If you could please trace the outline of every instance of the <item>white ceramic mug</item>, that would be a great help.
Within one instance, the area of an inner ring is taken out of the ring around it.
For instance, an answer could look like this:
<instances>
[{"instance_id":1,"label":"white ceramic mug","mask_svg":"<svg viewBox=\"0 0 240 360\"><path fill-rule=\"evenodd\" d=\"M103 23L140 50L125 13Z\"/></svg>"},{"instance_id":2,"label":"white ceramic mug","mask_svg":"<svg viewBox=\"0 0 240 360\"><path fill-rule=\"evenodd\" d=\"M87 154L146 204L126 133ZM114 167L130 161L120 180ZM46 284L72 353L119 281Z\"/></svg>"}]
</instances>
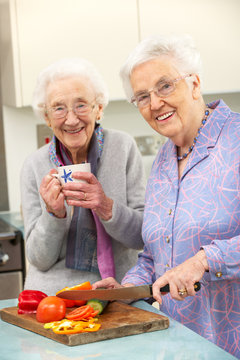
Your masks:
<instances>
[{"instance_id":1,"label":"white ceramic mug","mask_svg":"<svg viewBox=\"0 0 240 360\"><path fill-rule=\"evenodd\" d=\"M91 172L91 164L89 163L84 163L80 164L75 164L64 166L59 167L57 168L58 172L58 174L51 174L55 177L58 178L62 185L63 185L70 182L86 182L83 180L77 179L72 177L72 173L77 172Z\"/></svg>"}]
</instances>

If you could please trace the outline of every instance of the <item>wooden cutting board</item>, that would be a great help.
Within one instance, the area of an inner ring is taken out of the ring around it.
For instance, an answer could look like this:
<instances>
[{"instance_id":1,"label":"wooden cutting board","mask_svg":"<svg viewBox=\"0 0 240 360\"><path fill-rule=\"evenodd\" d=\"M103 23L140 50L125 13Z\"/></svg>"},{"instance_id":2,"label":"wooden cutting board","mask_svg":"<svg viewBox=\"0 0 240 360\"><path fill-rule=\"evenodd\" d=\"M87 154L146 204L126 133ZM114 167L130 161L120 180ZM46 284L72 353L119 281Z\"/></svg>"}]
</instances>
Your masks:
<instances>
[{"instance_id":1,"label":"wooden cutting board","mask_svg":"<svg viewBox=\"0 0 240 360\"><path fill-rule=\"evenodd\" d=\"M56 334L50 329L44 329L43 324L38 322L37 322L35 314L26 314L20 315L17 313L18 307L11 307L0 310L1 319L6 322L10 323L51 339L70 346L85 344L103 340L116 338L164 329L168 328L169 324L169 319L164 316L140 309L131 306L121 302L114 301L108 304L108 305L105 309L103 314L99 316L99 322L101 323L101 327L99 331L90 333L83 333L66 335L64 334Z\"/></svg>"}]
</instances>

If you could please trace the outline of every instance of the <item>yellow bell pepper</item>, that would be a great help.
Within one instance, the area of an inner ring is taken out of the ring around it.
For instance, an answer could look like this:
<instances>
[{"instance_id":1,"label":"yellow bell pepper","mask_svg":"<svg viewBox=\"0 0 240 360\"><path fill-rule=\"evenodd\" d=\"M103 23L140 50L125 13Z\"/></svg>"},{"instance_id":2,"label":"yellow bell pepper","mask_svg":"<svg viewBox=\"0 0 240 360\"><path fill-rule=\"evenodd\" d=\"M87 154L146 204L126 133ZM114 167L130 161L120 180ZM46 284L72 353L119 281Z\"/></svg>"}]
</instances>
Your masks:
<instances>
[{"instance_id":1,"label":"yellow bell pepper","mask_svg":"<svg viewBox=\"0 0 240 360\"><path fill-rule=\"evenodd\" d=\"M64 320L48 323L47 322L44 326L45 329L52 329L54 333L59 334L73 334L85 332L92 332L100 330L101 324L97 324L95 323L95 319L92 319L88 321L78 321L63 319Z\"/></svg>"}]
</instances>

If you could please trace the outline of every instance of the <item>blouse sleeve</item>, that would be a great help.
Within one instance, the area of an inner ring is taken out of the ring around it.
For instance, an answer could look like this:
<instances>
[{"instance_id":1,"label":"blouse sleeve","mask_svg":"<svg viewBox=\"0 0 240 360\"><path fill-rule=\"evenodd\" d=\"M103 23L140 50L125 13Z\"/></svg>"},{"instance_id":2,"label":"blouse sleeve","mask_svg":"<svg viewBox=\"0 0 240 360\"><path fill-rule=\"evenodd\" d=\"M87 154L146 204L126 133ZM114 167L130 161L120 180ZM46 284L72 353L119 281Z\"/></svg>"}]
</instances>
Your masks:
<instances>
[{"instance_id":1,"label":"blouse sleeve","mask_svg":"<svg viewBox=\"0 0 240 360\"><path fill-rule=\"evenodd\" d=\"M42 271L47 271L59 258L62 247L63 241L66 235L67 227L67 218L63 219L59 219L51 215L46 211L44 203L40 198L39 190L39 186L36 175L30 161L25 161L21 173L20 181L21 187L21 201L24 223L24 227L26 246L26 252L28 261L37 268Z\"/></svg>"},{"instance_id":2,"label":"blouse sleeve","mask_svg":"<svg viewBox=\"0 0 240 360\"><path fill-rule=\"evenodd\" d=\"M122 176L122 183L125 183L125 187L121 184L116 184L115 194L112 194L114 202L113 207L113 217L108 221L102 221L103 224L106 230L111 237L120 242L126 247L136 249L143 249L143 242L141 232L142 226L144 205L145 189L145 176L142 159L139 151L133 139L132 138L124 160L125 164L125 169L119 170L119 180ZM117 198L119 191L124 191L124 201L120 201Z\"/></svg>"},{"instance_id":3,"label":"blouse sleeve","mask_svg":"<svg viewBox=\"0 0 240 360\"><path fill-rule=\"evenodd\" d=\"M209 272L211 281L224 280L240 279L240 236L233 237L235 238L224 240L214 240L210 245L202 246L206 254L209 267Z\"/></svg>"},{"instance_id":4,"label":"blouse sleeve","mask_svg":"<svg viewBox=\"0 0 240 360\"><path fill-rule=\"evenodd\" d=\"M131 269L129 270L125 276L122 281L122 284L129 283L136 285L151 284L155 281L154 268L153 260L146 246L144 246L144 248L143 252L139 253L138 258L137 264Z\"/></svg>"}]
</instances>

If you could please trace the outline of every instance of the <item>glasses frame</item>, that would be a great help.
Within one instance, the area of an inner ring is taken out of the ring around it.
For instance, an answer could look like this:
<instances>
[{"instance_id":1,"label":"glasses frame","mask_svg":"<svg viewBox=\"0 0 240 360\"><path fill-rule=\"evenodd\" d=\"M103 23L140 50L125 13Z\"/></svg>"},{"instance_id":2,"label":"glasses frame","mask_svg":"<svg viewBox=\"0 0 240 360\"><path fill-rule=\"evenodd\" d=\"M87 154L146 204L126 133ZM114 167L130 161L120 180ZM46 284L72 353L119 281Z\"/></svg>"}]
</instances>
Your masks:
<instances>
[{"instance_id":1,"label":"glasses frame","mask_svg":"<svg viewBox=\"0 0 240 360\"><path fill-rule=\"evenodd\" d=\"M159 88L156 84L155 86L144 92L143 90L142 94L147 94L148 96L148 102L146 105L140 106L139 105L137 102L137 97L135 96L132 97L131 101L132 105L133 103L136 107L143 108L147 106L151 103L151 97L150 95L153 91L155 95L160 98L165 98L169 96L174 92L175 88L175 85L174 88L169 94L165 95L159 95L158 92L158 88ZM188 77L190 77L194 74L189 74L182 76L178 78L174 79L168 82L174 84ZM167 81L166 82L167 84Z\"/></svg>"},{"instance_id":2,"label":"glasses frame","mask_svg":"<svg viewBox=\"0 0 240 360\"><path fill-rule=\"evenodd\" d=\"M45 111L47 114L50 113L53 119L56 120L60 120L66 118L70 110L71 111L72 111L76 117L81 116L86 116L90 114L92 112L96 105L96 103L82 103L90 107L89 112L88 112L84 114L77 114L76 112L76 108L73 107L78 103L76 102L72 107L68 107L65 105L58 105L66 108L66 114L60 117L56 117L52 115L52 110L53 112L54 107L49 107L43 106L45 107ZM79 103L81 103L80 101Z\"/></svg>"}]
</instances>

